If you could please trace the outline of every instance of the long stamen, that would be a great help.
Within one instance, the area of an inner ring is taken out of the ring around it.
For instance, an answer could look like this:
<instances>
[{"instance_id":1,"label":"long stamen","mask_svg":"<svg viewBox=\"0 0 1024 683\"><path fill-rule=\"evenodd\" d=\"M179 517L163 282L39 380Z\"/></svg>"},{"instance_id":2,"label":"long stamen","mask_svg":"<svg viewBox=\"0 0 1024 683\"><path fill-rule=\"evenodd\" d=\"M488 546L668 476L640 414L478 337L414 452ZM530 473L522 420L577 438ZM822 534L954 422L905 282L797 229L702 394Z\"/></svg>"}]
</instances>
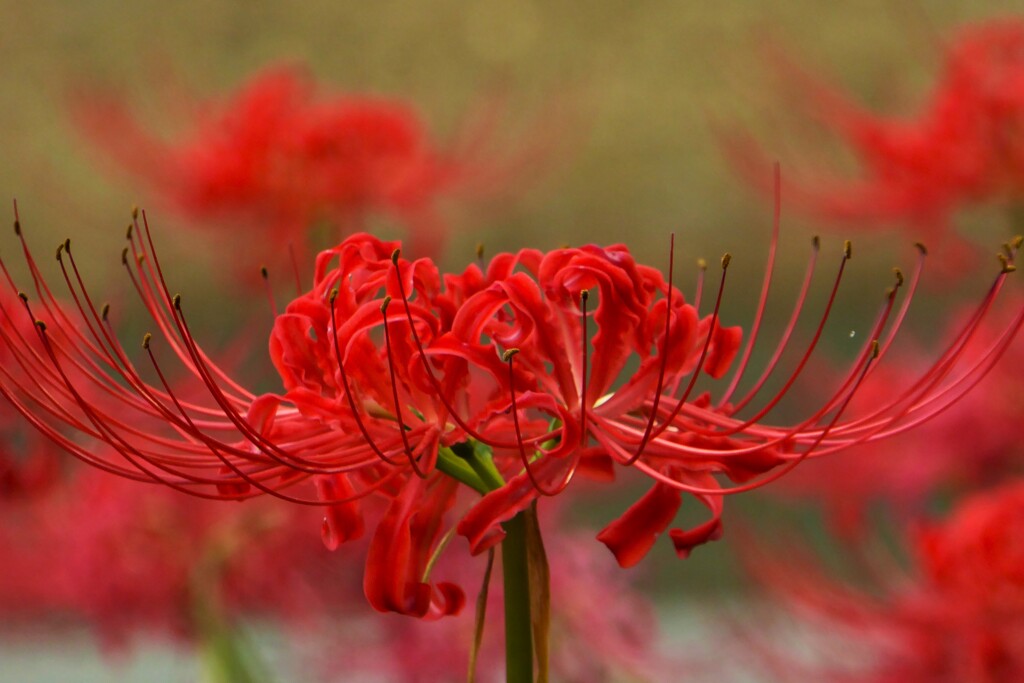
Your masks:
<instances>
[{"instance_id":1,"label":"long stamen","mask_svg":"<svg viewBox=\"0 0 1024 683\"><path fill-rule=\"evenodd\" d=\"M757 307L747 343L742 356L737 365L730 383L716 405L720 409L728 403L743 376L757 340L765 312L774 270L780 229L781 199L781 178L780 165L776 162L774 166L774 201L773 224L766 267Z\"/></svg>"},{"instance_id":2,"label":"long stamen","mask_svg":"<svg viewBox=\"0 0 1024 683\"><path fill-rule=\"evenodd\" d=\"M392 297L386 296L380 308L383 318L383 323L386 352L391 386L395 409L395 413L403 445L411 467L419 478L425 479L427 474L420 469L412 450L406 432L406 427L403 421L402 412L392 354L387 313L387 309Z\"/></svg>"},{"instance_id":3,"label":"long stamen","mask_svg":"<svg viewBox=\"0 0 1024 683\"><path fill-rule=\"evenodd\" d=\"M366 443L380 459L390 465L395 466L397 462L388 457L376 444L363 421L352 392L342 356L338 339L338 331L336 315L336 301L339 291L336 286L329 294L333 345L336 360L343 387L349 406L357 425Z\"/></svg>"},{"instance_id":4,"label":"long stamen","mask_svg":"<svg viewBox=\"0 0 1024 683\"><path fill-rule=\"evenodd\" d=\"M512 348L507 350L502 355L502 359L508 364L511 405L511 410L518 449L523 466L534 488L541 494L545 496L555 496L566 488L575 474L580 458L579 450L574 451L571 463L566 474L558 486L552 489L545 488L536 477L532 469L529 458L526 453L520 427L514 382L513 359L515 355L519 353L519 349Z\"/></svg>"},{"instance_id":5,"label":"long stamen","mask_svg":"<svg viewBox=\"0 0 1024 683\"><path fill-rule=\"evenodd\" d=\"M773 354L756 382L740 401L735 404L733 411L737 412L741 410L751 401L755 398L774 371L785 350L794 331L807 298L815 270L820 249L820 240L816 235L812 240L812 251L810 255L802 284L795 301L793 310Z\"/></svg>"},{"instance_id":6,"label":"long stamen","mask_svg":"<svg viewBox=\"0 0 1024 683\"><path fill-rule=\"evenodd\" d=\"M670 236L669 265L666 295L666 314L664 338L660 354L659 372L656 384L652 408L644 433L636 452L624 464L628 466L633 464L643 453L650 438L661 400L667 364L668 347L671 336L672 304L674 264L674 232Z\"/></svg>"},{"instance_id":7,"label":"long stamen","mask_svg":"<svg viewBox=\"0 0 1024 683\"><path fill-rule=\"evenodd\" d=\"M719 315L729 265L731 261L731 255L727 253L721 259L722 272L715 303L714 309L711 316L707 335L699 358L696 366L692 371L690 379L682 396L678 400L670 415L660 427L652 433L651 438L656 438L668 428L686 403L695 385L707 356L713 336L718 325ZM631 464L636 462L637 458L634 454L627 459Z\"/></svg>"}]
</instances>

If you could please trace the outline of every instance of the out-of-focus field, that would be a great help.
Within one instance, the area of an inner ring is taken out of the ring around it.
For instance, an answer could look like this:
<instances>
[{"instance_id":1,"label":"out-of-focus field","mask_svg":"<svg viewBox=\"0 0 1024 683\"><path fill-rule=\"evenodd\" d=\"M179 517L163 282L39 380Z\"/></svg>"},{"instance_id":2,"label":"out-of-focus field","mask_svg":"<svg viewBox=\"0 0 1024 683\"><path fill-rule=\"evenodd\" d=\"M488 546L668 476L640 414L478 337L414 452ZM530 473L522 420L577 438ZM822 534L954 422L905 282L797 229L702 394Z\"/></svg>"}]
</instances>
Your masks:
<instances>
[{"instance_id":1,"label":"out-of-focus field","mask_svg":"<svg viewBox=\"0 0 1024 683\"><path fill-rule=\"evenodd\" d=\"M785 103L774 90L762 49L770 42L829 76L866 102L890 111L926 90L936 67L936 40L957 23L1022 9L1019 0L945 0L940 3L877 0L757 2L597 1L540 0L463 2L200 0L173 2L95 0L82 2L0 0L0 197L17 197L23 222L41 253L70 235L96 289L110 292L120 274L119 257L129 208L144 199L130 177L110 173L68 124L67 93L92 87L115 88L136 101L140 116L159 130L173 131L173 119L159 107L170 74L202 97L230 91L261 67L280 62L305 63L326 88L376 93L414 100L439 138L454 133L465 113L488 98L503 97L508 115L494 132L497 141L516 141L544 116L561 139L543 177L486 206L451 214L457 226L442 262L460 270L481 241L489 252L584 242L627 242L642 262L665 263L669 233L675 231L680 264L691 265L695 257L734 253L728 322L744 324L755 302L751 292L760 280L772 209L731 174L716 145L712 124L768 134ZM859 246L848 298L851 318L866 321L888 281L890 264L910 261L910 250L898 239L881 238ZM700 549L685 565L670 559L671 549L658 543L656 583L660 590L722 585L728 551L718 546ZM197 289L214 286L207 270L233 254L205 253L192 265L186 245L173 240L181 219L151 214L171 271ZM780 257L782 287L796 287L814 228L807 220L785 215L785 229ZM54 671L26 655L8 659L0 642L0 683L54 680ZM146 665L119 672L120 681L147 681ZM838 253L842 238L830 232L826 244ZM252 292L253 306L265 306L263 292ZM14 241L5 239L0 253L13 254ZM844 353L838 336L823 343Z\"/></svg>"}]
</instances>

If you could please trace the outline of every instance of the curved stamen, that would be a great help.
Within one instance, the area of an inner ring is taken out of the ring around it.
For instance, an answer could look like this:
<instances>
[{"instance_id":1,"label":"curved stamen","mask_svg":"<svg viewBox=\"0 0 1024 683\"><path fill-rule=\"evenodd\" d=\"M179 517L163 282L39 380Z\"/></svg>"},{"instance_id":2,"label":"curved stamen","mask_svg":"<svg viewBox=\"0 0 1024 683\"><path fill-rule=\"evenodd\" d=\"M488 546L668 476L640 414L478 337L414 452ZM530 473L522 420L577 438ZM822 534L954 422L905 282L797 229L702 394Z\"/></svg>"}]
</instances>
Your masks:
<instances>
[{"instance_id":1,"label":"curved stamen","mask_svg":"<svg viewBox=\"0 0 1024 683\"><path fill-rule=\"evenodd\" d=\"M568 485L576 472L581 455L579 450L574 450L567 473L558 486L552 489L545 488L536 477L530 465L530 459L526 453L520 427L514 382L513 357L520 352L518 348L507 349L502 355L502 359L508 364L510 386L511 410L518 448L522 464L534 488L542 495L550 497L561 493Z\"/></svg>"},{"instance_id":2,"label":"curved stamen","mask_svg":"<svg viewBox=\"0 0 1024 683\"><path fill-rule=\"evenodd\" d=\"M412 451L406 431L406 426L403 421L401 405L394 368L387 315L387 309L392 297L386 296L380 308L383 318L384 336L390 381L395 409L395 413L403 445L411 467L419 478L426 479L427 473L421 470Z\"/></svg>"},{"instance_id":3,"label":"curved stamen","mask_svg":"<svg viewBox=\"0 0 1024 683\"><path fill-rule=\"evenodd\" d=\"M672 302L674 265L674 232L670 236L670 241L668 278L666 294L666 314L664 338L660 354L659 372L656 385L653 403L644 433L636 452L623 464L627 466L631 465L642 456L650 438L661 400L667 364L668 347L671 336Z\"/></svg>"},{"instance_id":4,"label":"curved stamen","mask_svg":"<svg viewBox=\"0 0 1024 683\"><path fill-rule=\"evenodd\" d=\"M780 229L781 199L781 177L780 166L777 161L774 165L774 201L773 224L764 276L756 311L745 348L742 356L734 372L733 377L717 404L719 410L728 403L742 378L754 348L762 324L773 275Z\"/></svg>"},{"instance_id":5,"label":"curved stamen","mask_svg":"<svg viewBox=\"0 0 1024 683\"><path fill-rule=\"evenodd\" d=\"M338 288L336 287L331 290L329 297L331 320L331 333L337 365L348 404L358 427L366 443L380 459L389 465L396 466L398 463L387 456L376 444L363 421L352 392L347 373L345 369L338 339L338 331L336 315L336 301L338 294Z\"/></svg>"},{"instance_id":6,"label":"curved stamen","mask_svg":"<svg viewBox=\"0 0 1024 683\"><path fill-rule=\"evenodd\" d=\"M727 253L721 259L722 272L715 303L714 309L711 316L707 335L705 339L701 353L683 395L679 399L665 422L652 433L651 438L656 438L666 430L677 416L688 399L695 385L707 356L711 342L717 327L728 267L731 261L731 255ZM638 459L631 455L627 460L632 464Z\"/></svg>"}]
</instances>

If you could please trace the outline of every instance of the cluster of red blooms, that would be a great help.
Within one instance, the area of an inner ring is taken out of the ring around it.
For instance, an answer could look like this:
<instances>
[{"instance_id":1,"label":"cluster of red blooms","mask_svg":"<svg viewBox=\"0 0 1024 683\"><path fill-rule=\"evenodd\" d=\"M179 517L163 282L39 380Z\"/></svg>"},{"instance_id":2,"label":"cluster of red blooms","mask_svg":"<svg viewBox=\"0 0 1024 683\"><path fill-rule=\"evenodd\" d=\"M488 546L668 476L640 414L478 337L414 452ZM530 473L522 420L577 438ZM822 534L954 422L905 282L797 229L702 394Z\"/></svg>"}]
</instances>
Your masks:
<instances>
[{"instance_id":1,"label":"cluster of red blooms","mask_svg":"<svg viewBox=\"0 0 1024 683\"><path fill-rule=\"evenodd\" d=\"M1024 485L1015 481L962 499L945 522L920 528L910 536L913 568L907 573L886 572L871 589L854 587L850 582L831 578L824 568L806 557L802 563L792 561L803 553L788 553L790 561L780 560L776 549L757 558L755 575L791 607L802 611L818 629L842 640L845 654L837 649L819 665L782 658L775 646L763 642L763 634L752 637L761 643L765 661L793 680L822 680L876 683L911 682L959 682L1010 683L1024 678L1024 544L1020 541L1024 530Z\"/></svg>"},{"instance_id":2,"label":"cluster of red blooms","mask_svg":"<svg viewBox=\"0 0 1024 683\"><path fill-rule=\"evenodd\" d=\"M488 110L467 125L457 140L446 150L431 139L418 112L406 101L356 94L321 94L304 72L295 68L280 67L260 73L227 100L193 104L197 113L191 129L175 142L164 142L140 125L125 101L93 91L73 101L74 122L99 150L143 184L152 197L193 220L205 221L209 237L228 230L234 253L242 246L252 257L239 259L246 267L262 262L274 267L287 265L290 249L297 263L304 263L317 241L317 226L328 227L326 241L333 244L342 236L363 230L370 216L385 216L407 229L409 252L421 256L437 256L447 232L437 206L440 197L456 195L483 197L509 185L508 178L528 166L539 151L536 142L523 144L516 157L494 164L489 130L493 125L494 112Z\"/></svg>"},{"instance_id":3,"label":"cluster of red blooms","mask_svg":"<svg viewBox=\"0 0 1024 683\"><path fill-rule=\"evenodd\" d=\"M797 98L852 151L859 165L860 176L848 179L827 168L787 167L786 201L817 216L863 226L873 223L908 223L918 238L927 237L934 247L949 251L959 245L949 219L956 210L973 203L998 199L1012 204L1024 197L1024 21L1018 18L1005 18L968 26L946 44L943 71L930 96L918 113L907 118L878 116L854 102L839 89L785 60L782 71L792 80ZM767 163L756 144L738 135L727 139L727 150L750 181L767 190L762 180Z\"/></svg>"},{"instance_id":4,"label":"cluster of red blooms","mask_svg":"<svg viewBox=\"0 0 1024 683\"><path fill-rule=\"evenodd\" d=\"M325 507L324 539L331 548L365 533L365 500L381 499L386 509L369 543L364 589L373 607L427 618L460 612L465 600L461 586L434 579L428 568L451 528L467 539L472 554L492 548L505 535L501 525L540 497L562 492L577 471L610 480L618 467L630 466L655 482L651 491L598 535L624 567L637 563L675 518L684 493L694 496L712 512L709 520L694 528L668 531L679 556L721 534L722 495L754 488L777 478L804 459L887 436L925 419L961 396L997 361L1024 320L1018 311L993 343L975 357L963 357L1013 266L1017 244L1008 245L995 283L932 366L913 383L849 417L844 412L862 382L885 357L909 305L909 295L897 306L903 275L886 295L863 349L820 407L791 425L771 425L765 418L796 382L822 334L851 249L847 244L826 306L794 369L782 373L777 363L791 347L816 262L817 243L794 312L767 368L746 394L736 395L764 317L775 252L774 237L760 303L745 346L737 328L722 327L719 317L729 258L723 258L722 279L710 313L700 314L702 283L692 303L655 269L637 264L624 247L587 247L499 254L483 269L473 264L459 274L442 274L430 260L405 261L395 244L359 233L317 257L312 291L297 297L276 320L269 347L285 391L256 397L201 351L190 331L181 298L168 290L147 224L135 221L122 260L164 343L146 335L143 345L155 382L147 382L114 335L108 307L98 307L85 289L68 241L57 247L57 259L74 305L65 307L52 293L26 246L33 296L21 293L20 310L4 305L3 345L24 373L0 375L0 392L35 426L85 462L128 478L161 483L205 498L244 499L264 492L292 502ZM164 369L175 356L204 392L177 392ZM694 390L700 376L723 377L733 368L727 387L717 399ZM782 389L764 398L765 383L778 372ZM19 316L35 321L34 338L15 324ZM68 426L91 440L64 435ZM908 280L912 293L920 266Z\"/></svg>"},{"instance_id":5,"label":"cluster of red blooms","mask_svg":"<svg viewBox=\"0 0 1024 683\"><path fill-rule=\"evenodd\" d=\"M106 645L117 647L128 644L135 633L169 634L189 642L202 641L209 629L240 616L269 616L298 623L323 618L328 611L353 601L357 577L351 571L347 579L324 556L314 533L315 513L265 501L242 507L190 500L168 489L154 489L95 470L80 468L43 495L5 503L0 545L6 559L0 584L0 603L7 619L19 614L24 620L59 615L83 620L94 627Z\"/></svg>"}]
</instances>

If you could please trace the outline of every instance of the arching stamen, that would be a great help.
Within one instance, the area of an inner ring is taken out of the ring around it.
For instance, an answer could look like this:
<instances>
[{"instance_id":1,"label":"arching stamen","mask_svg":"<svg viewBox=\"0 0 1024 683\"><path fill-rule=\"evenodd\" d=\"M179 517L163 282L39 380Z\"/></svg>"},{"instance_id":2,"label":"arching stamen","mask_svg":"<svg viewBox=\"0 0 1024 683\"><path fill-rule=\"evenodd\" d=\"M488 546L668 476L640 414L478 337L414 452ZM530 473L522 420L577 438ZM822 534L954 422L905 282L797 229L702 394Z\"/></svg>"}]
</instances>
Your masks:
<instances>
[{"instance_id":1,"label":"arching stamen","mask_svg":"<svg viewBox=\"0 0 1024 683\"><path fill-rule=\"evenodd\" d=\"M575 474L581 456L578 449L573 451L572 459L566 475L557 487L550 489L545 488L536 477L532 470L522 437L518 414L518 410L514 380L513 359L520 349L512 348L506 350L502 355L502 359L508 366L512 417L516 440L522 464L533 486L543 496L554 496L565 490Z\"/></svg>"},{"instance_id":2,"label":"arching stamen","mask_svg":"<svg viewBox=\"0 0 1024 683\"><path fill-rule=\"evenodd\" d=\"M773 172L774 187L773 194L774 200L773 223L765 271L756 312L751 326L749 336L742 355L734 371L732 379L717 403L719 410L728 403L736 389L746 369L758 337L766 308L771 283L773 276L780 230L781 204L781 177L780 164L775 162Z\"/></svg>"},{"instance_id":3,"label":"arching stamen","mask_svg":"<svg viewBox=\"0 0 1024 683\"><path fill-rule=\"evenodd\" d=\"M392 354L387 313L387 309L391 300L391 296L386 296L380 308L383 318L384 335L389 374L395 408L396 419L404 448L410 464L416 475L422 479L427 478L427 473L421 470L414 455L409 442L402 416L402 412Z\"/></svg>"},{"instance_id":4,"label":"arching stamen","mask_svg":"<svg viewBox=\"0 0 1024 683\"><path fill-rule=\"evenodd\" d=\"M669 342L671 337L672 304L674 265L674 232L670 236L669 264L666 297L666 314L664 338L660 354L659 372L654 395L653 403L644 433L636 452L623 464L627 466L632 465L643 453L649 440L658 411L664 385L664 378L666 373Z\"/></svg>"},{"instance_id":5,"label":"arching stamen","mask_svg":"<svg viewBox=\"0 0 1024 683\"><path fill-rule=\"evenodd\" d=\"M807 298L815 270L820 249L820 239L815 235L812 239L812 251L809 258L804 278L794 304L793 310L772 356L764 368L759 378L741 400L736 403L733 410L738 412L756 397L777 366L795 329Z\"/></svg>"},{"instance_id":6,"label":"arching stamen","mask_svg":"<svg viewBox=\"0 0 1024 683\"><path fill-rule=\"evenodd\" d=\"M826 305L818 325L809 343L797 365L781 389L753 416L749 418L748 423L753 423L759 420L778 404L791 388L808 362L821 337L837 296L839 287L847 264L852 256L852 246L850 241L846 241L844 245L843 256Z\"/></svg>"},{"instance_id":7,"label":"arching stamen","mask_svg":"<svg viewBox=\"0 0 1024 683\"><path fill-rule=\"evenodd\" d=\"M877 358L878 346L877 340L873 340L871 346L872 350L859 373L856 381L827 425L810 445L795 458L762 478L742 485L718 488L699 487L680 483L642 463L638 465L644 472L657 480L678 490L698 495L723 495L739 493L759 488L784 476L809 457L823 443L846 409L859 388L872 365Z\"/></svg>"},{"instance_id":8,"label":"arching stamen","mask_svg":"<svg viewBox=\"0 0 1024 683\"><path fill-rule=\"evenodd\" d=\"M387 481L393 479L397 471L384 477L350 496L328 500L318 496L314 499L301 498L287 494L266 485L245 471L227 456L223 445L209 438L198 429L173 391L158 363L148 342L149 334L142 344L149 355L151 363L163 387L183 419L203 440L215 457L219 459L227 469L243 480L243 485L248 485L279 499L308 506L336 505L355 501L368 495L379 488ZM239 489L239 482L226 482L222 479L213 482L223 498L245 498L255 496ZM235 456L241 458L245 455L240 453Z\"/></svg>"},{"instance_id":9,"label":"arching stamen","mask_svg":"<svg viewBox=\"0 0 1024 683\"><path fill-rule=\"evenodd\" d=\"M728 267L731 261L731 254L725 253L721 260L722 272L714 308L711 316L707 335L696 366L692 371L690 379L684 392L677 402L667 419L651 434L651 438L657 438L670 426L685 404L694 387L702 369L718 324L720 308L722 302ZM637 459L635 455L631 455L627 459L632 465Z\"/></svg>"},{"instance_id":10,"label":"arching stamen","mask_svg":"<svg viewBox=\"0 0 1024 683\"><path fill-rule=\"evenodd\" d=\"M366 443L380 459L390 465L395 466L397 462L388 457L376 444L363 421L353 395L343 361L338 338L338 331L336 313L336 301L339 291L337 287L331 290L329 297L332 331L333 345L336 360L346 398L358 428Z\"/></svg>"}]
</instances>

